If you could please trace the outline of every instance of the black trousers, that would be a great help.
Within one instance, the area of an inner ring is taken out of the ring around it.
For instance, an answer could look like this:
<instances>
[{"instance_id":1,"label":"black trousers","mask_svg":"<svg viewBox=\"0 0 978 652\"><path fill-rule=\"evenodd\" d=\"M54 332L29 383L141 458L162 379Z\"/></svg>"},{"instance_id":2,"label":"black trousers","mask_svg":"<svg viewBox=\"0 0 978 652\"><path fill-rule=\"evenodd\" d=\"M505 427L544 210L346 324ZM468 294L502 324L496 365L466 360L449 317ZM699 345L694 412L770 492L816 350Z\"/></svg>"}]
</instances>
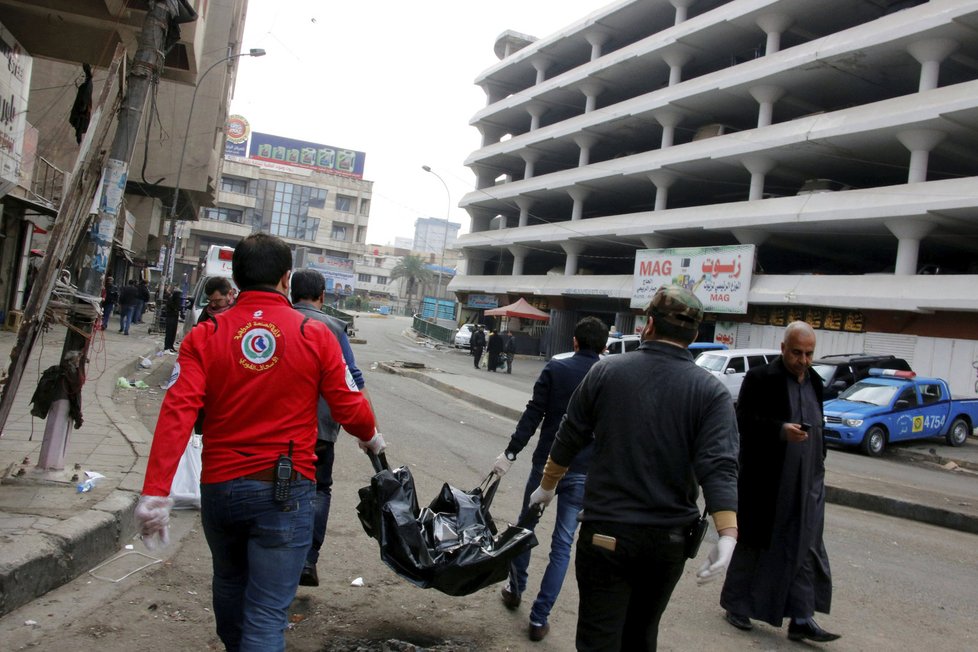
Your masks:
<instances>
[{"instance_id":1,"label":"black trousers","mask_svg":"<svg viewBox=\"0 0 978 652\"><path fill-rule=\"evenodd\" d=\"M659 622L683 570L686 558L684 528L661 529L644 526L587 521L582 524L576 555L576 573L579 590L579 602L576 644L579 651L633 652L643 650L656 651ZM593 545L595 533L615 538L615 551Z\"/></svg>"},{"instance_id":2,"label":"black trousers","mask_svg":"<svg viewBox=\"0 0 978 652\"><path fill-rule=\"evenodd\" d=\"M472 347L472 354L474 357L474 367L478 369L480 360L483 354L483 347Z\"/></svg>"}]
</instances>

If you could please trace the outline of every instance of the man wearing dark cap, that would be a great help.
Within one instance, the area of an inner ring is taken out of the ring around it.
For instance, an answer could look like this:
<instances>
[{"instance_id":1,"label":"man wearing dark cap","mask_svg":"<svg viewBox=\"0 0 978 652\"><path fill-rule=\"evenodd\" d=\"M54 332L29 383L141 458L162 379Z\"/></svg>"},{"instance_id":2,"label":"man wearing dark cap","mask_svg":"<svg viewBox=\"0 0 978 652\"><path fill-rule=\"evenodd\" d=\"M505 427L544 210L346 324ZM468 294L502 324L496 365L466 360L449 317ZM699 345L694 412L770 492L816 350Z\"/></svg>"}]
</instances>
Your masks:
<instances>
[{"instance_id":1,"label":"man wearing dark cap","mask_svg":"<svg viewBox=\"0 0 978 652\"><path fill-rule=\"evenodd\" d=\"M674 284L660 287L649 305L640 348L635 353L607 357L592 367L571 398L538 487L530 498L530 504L550 504L556 486L580 450L594 443L586 484L576 558L579 603L576 642L578 650L656 650L659 620L682 573L692 526L700 519L696 501L701 485L720 538L697 574L699 583L710 581L724 571L736 546L737 516L738 436L732 398L717 379L695 365L686 347L695 339L704 314L701 302L690 292Z\"/></svg>"}]
</instances>

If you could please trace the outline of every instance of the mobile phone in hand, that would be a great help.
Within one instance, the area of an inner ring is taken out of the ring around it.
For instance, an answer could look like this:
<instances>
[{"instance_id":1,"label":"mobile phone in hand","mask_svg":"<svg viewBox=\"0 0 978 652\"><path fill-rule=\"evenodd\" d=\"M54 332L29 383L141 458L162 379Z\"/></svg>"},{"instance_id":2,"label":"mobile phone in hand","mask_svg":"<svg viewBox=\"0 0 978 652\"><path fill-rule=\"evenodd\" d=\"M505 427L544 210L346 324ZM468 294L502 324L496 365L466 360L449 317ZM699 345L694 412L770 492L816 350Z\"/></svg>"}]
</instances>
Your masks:
<instances>
[{"instance_id":1,"label":"mobile phone in hand","mask_svg":"<svg viewBox=\"0 0 978 652\"><path fill-rule=\"evenodd\" d=\"M805 432L809 432L811 428L811 424L804 422L803 421L800 425L800 429Z\"/></svg>"}]
</instances>

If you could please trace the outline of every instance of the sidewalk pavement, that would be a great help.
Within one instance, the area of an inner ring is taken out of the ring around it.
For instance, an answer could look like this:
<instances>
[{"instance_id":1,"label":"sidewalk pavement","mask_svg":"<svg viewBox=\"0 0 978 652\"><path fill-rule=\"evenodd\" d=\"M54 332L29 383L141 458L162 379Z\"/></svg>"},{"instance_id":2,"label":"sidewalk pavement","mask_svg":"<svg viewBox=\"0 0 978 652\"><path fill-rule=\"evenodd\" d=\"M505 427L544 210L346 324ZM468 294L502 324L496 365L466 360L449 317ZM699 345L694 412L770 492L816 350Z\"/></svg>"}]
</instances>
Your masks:
<instances>
[{"instance_id":1,"label":"sidewalk pavement","mask_svg":"<svg viewBox=\"0 0 978 652\"><path fill-rule=\"evenodd\" d=\"M889 456L904 460L872 459L858 453L830 449L826 464L826 492L828 501L845 506L978 534L978 439L972 437L963 447L953 448L935 440L891 447ZM396 362L378 365L384 371L415 379L500 416L517 421L531 395L535 376L505 376L506 381L482 371L468 368L460 374L431 368L413 369ZM545 362L537 358L518 361L521 371L533 366L537 374ZM926 463L910 469L906 460Z\"/></svg>"},{"instance_id":2,"label":"sidewalk pavement","mask_svg":"<svg viewBox=\"0 0 978 652\"><path fill-rule=\"evenodd\" d=\"M14 404L0 439L0 616L77 577L114 554L132 540L134 534L133 511L141 488L151 437L131 407L115 404L115 392L160 391L157 385L143 390L115 388L120 375L130 380L145 379L153 369L160 370L165 356L156 356L162 345L162 334L148 335L148 324L132 326L128 337L117 332L117 321L114 317L108 330L98 332L90 350L87 379L83 389L82 411L84 422L80 429L70 431L64 471L39 471L36 467L47 420L30 415L30 401L42 371L60 361L65 329L60 326L38 339L23 375ZM14 332L0 330L0 360L5 373L9 365L9 354L17 340ZM79 493L75 486L86 479L85 470L105 475L89 492ZM152 369L141 369L138 362L145 356L152 361Z\"/></svg>"}]
</instances>

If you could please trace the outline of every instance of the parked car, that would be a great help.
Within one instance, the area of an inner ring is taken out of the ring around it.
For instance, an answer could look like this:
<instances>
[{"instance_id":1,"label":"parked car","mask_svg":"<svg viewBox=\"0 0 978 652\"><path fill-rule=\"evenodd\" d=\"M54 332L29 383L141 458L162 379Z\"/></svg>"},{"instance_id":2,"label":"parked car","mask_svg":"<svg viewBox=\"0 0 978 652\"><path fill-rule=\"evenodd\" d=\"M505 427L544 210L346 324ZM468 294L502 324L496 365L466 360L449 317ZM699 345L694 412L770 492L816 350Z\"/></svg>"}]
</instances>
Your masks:
<instances>
[{"instance_id":1,"label":"parked car","mask_svg":"<svg viewBox=\"0 0 978 652\"><path fill-rule=\"evenodd\" d=\"M603 357L609 355L615 355L630 352L638 349L641 343L641 336L637 334L629 334L631 335L609 336L607 342L605 351L600 355ZM574 351L570 351L555 354L551 359L563 359L568 358L574 355Z\"/></svg>"},{"instance_id":2,"label":"parked car","mask_svg":"<svg viewBox=\"0 0 978 652\"><path fill-rule=\"evenodd\" d=\"M695 364L707 370L720 380L736 401L739 395L740 387L748 369L766 364L772 361L780 355L780 351L775 349L729 349L725 350L703 352L695 360Z\"/></svg>"},{"instance_id":3,"label":"parked car","mask_svg":"<svg viewBox=\"0 0 978 652\"><path fill-rule=\"evenodd\" d=\"M824 436L826 441L852 447L859 447L869 456L880 456L889 443L942 436L950 446L962 446L978 421L978 399L956 399L951 397L949 386L943 379L918 377L911 371L887 370L873 368L866 378L854 384L837 398L826 402L823 408Z\"/></svg>"},{"instance_id":4,"label":"parked car","mask_svg":"<svg viewBox=\"0 0 978 652\"><path fill-rule=\"evenodd\" d=\"M694 342L689 344L687 348L690 351L694 358L705 351L728 350L728 347L724 344L712 342Z\"/></svg>"},{"instance_id":5,"label":"parked car","mask_svg":"<svg viewBox=\"0 0 978 652\"><path fill-rule=\"evenodd\" d=\"M843 391L858 381L868 376L871 368L889 369L907 371L912 370L908 362L904 359L889 355L870 355L859 353L850 353L824 356L814 361L811 368L822 377L824 388L823 400L834 399Z\"/></svg>"},{"instance_id":6,"label":"parked car","mask_svg":"<svg viewBox=\"0 0 978 652\"><path fill-rule=\"evenodd\" d=\"M454 346L457 348L470 348L470 341L476 325L469 323L461 325L454 337Z\"/></svg>"}]
</instances>

